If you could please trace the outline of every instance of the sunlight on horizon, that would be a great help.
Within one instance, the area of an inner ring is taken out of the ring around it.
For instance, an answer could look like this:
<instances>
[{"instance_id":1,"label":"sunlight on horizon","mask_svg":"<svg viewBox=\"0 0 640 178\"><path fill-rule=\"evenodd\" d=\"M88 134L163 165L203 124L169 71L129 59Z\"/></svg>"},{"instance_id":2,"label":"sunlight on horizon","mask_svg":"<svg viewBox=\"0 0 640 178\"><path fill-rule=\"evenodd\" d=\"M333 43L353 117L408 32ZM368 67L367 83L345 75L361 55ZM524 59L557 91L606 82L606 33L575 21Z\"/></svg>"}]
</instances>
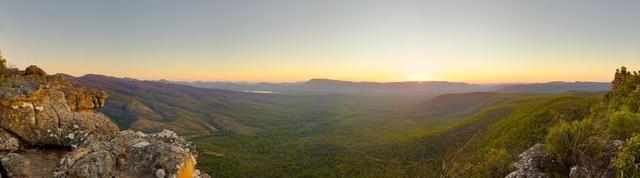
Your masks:
<instances>
[{"instance_id":1,"label":"sunlight on horizon","mask_svg":"<svg viewBox=\"0 0 640 178\"><path fill-rule=\"evenodd\" d=\"M417 82L424 81L433 81L438 79L433 78L425 73L415 73L413 74L407 78L407 81L419 81Z\"/></svg>"},{"instance_id":2,"label":"sunlight on horizon","mask_svg":"<svg viewBox=\"0 0 640 178\"><path fill-rule=\"evenodd\" d=\"M387 82L412 80L419 81L434 80L479 83L571 81L611 81L610 75L614 69L623 65L640 69L640 34L639 12L640 1L610 2L569 0L511 1L492 0L484 1L430 0L369 1L365 0L288 1L269 0L245 2L216 0L191 2L155 1L126 1L104 2L70 0L38 2L0 0L0 48L10 63L22 68L35 64L52 73L65 73L80 75L93 73L150 80L282 82L304 81L315 78L326 78L338 80Z\"/></svg>"}]
</instances>

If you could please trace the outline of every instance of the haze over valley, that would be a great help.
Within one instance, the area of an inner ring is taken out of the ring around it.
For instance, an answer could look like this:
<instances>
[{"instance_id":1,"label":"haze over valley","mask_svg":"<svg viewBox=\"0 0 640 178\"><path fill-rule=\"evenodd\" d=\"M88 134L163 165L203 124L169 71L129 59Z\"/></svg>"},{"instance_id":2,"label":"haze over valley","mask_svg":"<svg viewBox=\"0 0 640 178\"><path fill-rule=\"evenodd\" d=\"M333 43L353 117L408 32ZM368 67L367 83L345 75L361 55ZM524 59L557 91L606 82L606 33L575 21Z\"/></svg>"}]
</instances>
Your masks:
<instances>
[{"instance_id":1,"label":"haze over valley","mask_svg":"<svg viewBox=\"0 0 640 178\"><path fill-rule=\"evenodd\" d=\"M250 0L236 1L214 0L173 1L163 0L136 0L89 1L83 0L34 1L0 0L0 177L199 178L361 177L516 178L569 177L640 177L640 30L640 1L557 0L393 0Z\"/></svg>"},{"instance_id":2,"label":"haze over valley","mask_svg":"<svg viewBox=\"0 0 640 178\"><path fill-rule=\"evenodd\" d=\"M430 82L366 83L328 80L312 80L308 82L279 84L246 84L220 83L225 86L234 86L238 88L215 89L219 83L150 81L95 75L87 75L80 77L59 74L76 85L98 88L107 91L110 95L109 105L100 111L111 117L120 127L149 132L170 129L193 140L202 152L201 167L205 170L210 170L214 176L228 177L257 175L269 177L292 176L296 177L317 176L357 176L363 174L374 174L382 177L403 175L432 176L442 174L439 162L449 156L461 154L459 148L468 142L479 142L471 148L465 148L464 153L469 156L480 154L480 148L491 148L481 139L495 139L491 132L503 132L489 129L505 122L535 122L557 112L577 112L578 116L570 115L561 117L582 117L588 110L610 87L611 83L583 82L558 82L527 84L478 85L462 83ZM518 140L520 145L507 150L514 155L540 139L520 140L511 137L522 134L537 135L544 131L539 129L552 125L555 120L542 125L535 131L522 127L501 144L509 144ZM245 90L270 90L278 93L253 93ZM342 166L348 169L340 169L336 166ZM472 160L459 160L463 163Z\"/></svg>"}]
</instances>

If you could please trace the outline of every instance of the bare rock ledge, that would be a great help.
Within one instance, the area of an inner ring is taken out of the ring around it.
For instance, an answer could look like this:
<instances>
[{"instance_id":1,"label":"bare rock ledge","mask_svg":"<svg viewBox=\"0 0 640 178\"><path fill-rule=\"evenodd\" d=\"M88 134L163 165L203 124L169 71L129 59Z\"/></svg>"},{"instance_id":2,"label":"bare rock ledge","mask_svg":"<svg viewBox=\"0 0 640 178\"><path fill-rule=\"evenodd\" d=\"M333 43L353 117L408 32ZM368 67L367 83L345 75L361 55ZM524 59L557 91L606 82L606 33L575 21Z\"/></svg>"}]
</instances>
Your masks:
<instances>
[{"instance_id":1,"label":"bare rock ledge","mask_svg":"<svg viewBox=\"0 0 640 178\"><path fill-rule=\"evenodd\" d=\"M30 66L24 71L13 69L1 69L0 74L5 77L4 83L0 83L0 177L93 177L209 177L209 175L196 169L197 157L195 146L169 130L149 134L127 130L121 131L106 115L92 111L105 105L107 96L106 92L90 88L79 88L72 86L69 82L58 76L47 75L45 71L35 66Z\"/></svg>"}]
</instances>

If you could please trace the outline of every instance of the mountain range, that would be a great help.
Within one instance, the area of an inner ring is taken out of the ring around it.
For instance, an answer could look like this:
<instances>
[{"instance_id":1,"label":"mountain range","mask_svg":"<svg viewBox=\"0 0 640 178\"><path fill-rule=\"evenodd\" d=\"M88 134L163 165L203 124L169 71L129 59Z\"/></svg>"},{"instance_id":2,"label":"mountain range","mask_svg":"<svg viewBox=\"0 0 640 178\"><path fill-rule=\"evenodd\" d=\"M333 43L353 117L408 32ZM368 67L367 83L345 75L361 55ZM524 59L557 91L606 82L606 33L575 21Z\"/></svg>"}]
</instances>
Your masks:
<instances>
[{"instance_id":1,"label":"mountain range","mask_svg":"<svg viewBox=\"0 0 640 178\"><path fill-rule=\"evenodd\" d=\"M75 77L64 74L59 74L76 85L98 88L107 91L110 95L110 104L101 110L115 120L120 127L148 131L158 131L162 129L171 129L182 135L203 136L210 135L220 130L242 135L251 135L263 129L275 126L279 119L304 115L304 112L323 112L320 105L330 105L352 99L360 100L369 96L376 96L377 100L401 100L405 103L414 103L418 106L424 105L420 112L422 116L429 116L451 112L459 113L477 100L483 100L486 106L505 99L503 94L492 94L492 91L518 93L557 93L580 90L591 91L606 90L611 84L591 82L560 82L506 85L482 85L448 82L397 82L387 83L365 82L355 82L321 79L314 79L307 82L291 83L260 83L256 84L217 82L190 82L148 81L91 74L80 77ZM483 94L465 95L453 94L454 93L487 92ZM304 109L286 109L296 105L307 107ZM256 91L271 91L275 93L257 93ZM495 98L495 101L484 101L488 98ZM477 110L468 110L472 113ZM256 121L268 123L255 123Z\"/></svg>"},{"instance_id":2,"label":"mountain range","mask_svg":"<svg viewBox=\"0 0 640 178\"><path fill-rule=\"evenodd\" d=\"M190 82L161 80L159 82L186 85L203 88L220 89L249 92L269 92L293 94L322 94L377 95L423 95L427 94L432 96L450 93L459 93L483 91L515 92L518 93L560 93L574 90L577 91L605 91L611 88L611 84L606 82L559 82L512 84L472 84L460 82L435 81L395 82L380 83L382 82L358 82L324 79L312 79L305 82L283 83L268 83L224 82L206 82L200 81Z\"/></svg>"}]
</instances>

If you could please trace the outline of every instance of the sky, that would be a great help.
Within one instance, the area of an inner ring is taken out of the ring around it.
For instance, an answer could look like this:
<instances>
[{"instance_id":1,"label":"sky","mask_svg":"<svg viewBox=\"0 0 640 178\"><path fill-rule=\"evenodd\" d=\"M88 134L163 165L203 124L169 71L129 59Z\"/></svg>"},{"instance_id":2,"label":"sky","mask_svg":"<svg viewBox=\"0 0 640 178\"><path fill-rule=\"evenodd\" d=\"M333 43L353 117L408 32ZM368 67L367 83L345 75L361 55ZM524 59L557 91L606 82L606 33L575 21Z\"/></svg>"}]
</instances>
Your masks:
<instances>
[{"instance_id":1,"label":"sky","mask_svg":"<svg viewBox=\"0 0 640 178\"><path fill-rule=\"evenodd\" d=\"M479 83L568 81L610 81L616 68L624 65L632 69L640 69L640 1L634 0L372 0L197 0L178 1L158 0L26 0L0 0L0 49L11 65L22 68L35 63L50 73L66 73L78 76L91 73L151 80L163 79L191 81L210 81L289 82L320 78L357 81L375 81L440 80Z\"/></svg>"}]
</instances>

